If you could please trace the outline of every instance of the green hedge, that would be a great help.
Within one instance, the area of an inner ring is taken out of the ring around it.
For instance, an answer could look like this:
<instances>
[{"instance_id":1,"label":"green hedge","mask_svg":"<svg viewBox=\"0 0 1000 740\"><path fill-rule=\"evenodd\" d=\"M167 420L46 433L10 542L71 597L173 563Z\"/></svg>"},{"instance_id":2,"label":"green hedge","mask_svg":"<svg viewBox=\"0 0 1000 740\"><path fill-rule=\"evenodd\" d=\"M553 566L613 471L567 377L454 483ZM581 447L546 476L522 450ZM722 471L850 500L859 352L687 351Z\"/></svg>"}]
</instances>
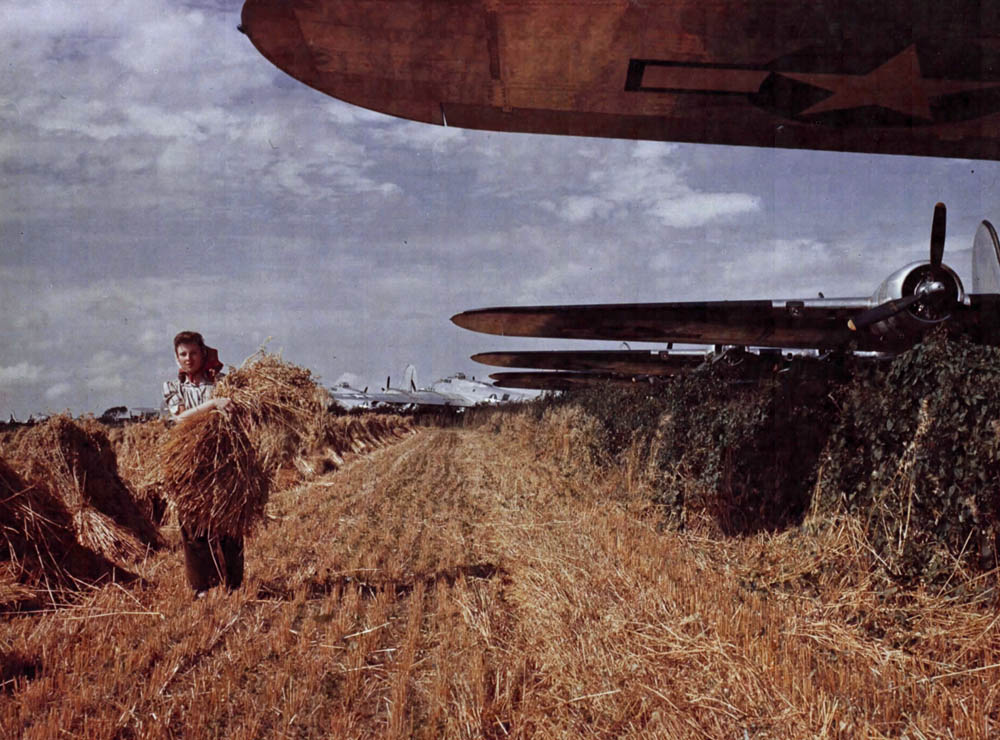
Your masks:
<instances>
[{"instance_id":1,"label":"green hedge","mask_svg":"<svg viewBox=\"0 0 1000 740\"><path fill-rule=\"evenodd\" d=\"M956 561L986 569L996 567L997 518L1000 508L997 423L1000 418L1000 350L938 333L893 360L889 367L859 374L837 394L839 412L821 463L816 510L823 512L844 511L865 516L876 551L893 574L906 579L918 577L936 581L952 572Z\"/></svg>"},{"instance_id":2,"label":"green hedge","mask_svg":"<svg viewBox=\"0 0 1000 740\"><path fill-rule=\"evenodd\" d=\"M638 384L633 388L600 387L570 395L559 403L578 403L599 422L594 453L609 464L623 464L626 449L644 461L657 480L655 496L670 520L681 526L693 510L709 513L728 534L795 526L811 510L822 516L845 512L865 518L872 544L888 573L901 579L946 580L957 562L980 569L996 568L1000 500L1000 349L949 337L941 331L890 362L841 366L809 360L782 361L780 372L750 371L721 362L703 371L653 385Z\"/></svg>"}]
</instances>

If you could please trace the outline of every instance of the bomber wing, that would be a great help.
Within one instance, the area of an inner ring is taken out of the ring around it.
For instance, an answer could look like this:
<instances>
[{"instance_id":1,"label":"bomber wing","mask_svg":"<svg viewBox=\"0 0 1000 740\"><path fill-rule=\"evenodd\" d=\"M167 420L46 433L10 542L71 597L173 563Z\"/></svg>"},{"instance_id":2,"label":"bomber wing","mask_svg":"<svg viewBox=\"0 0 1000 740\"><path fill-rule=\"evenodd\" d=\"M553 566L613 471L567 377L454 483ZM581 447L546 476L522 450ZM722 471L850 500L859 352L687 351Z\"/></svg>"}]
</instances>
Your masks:
<instances>
[{"instance_id":1,"label":"bomber wing","mask_svg":"<svg viewBox=\"0 0 1000 740\"><path fill-rule=\"evenodd\" d=\"M520 351L480 353L472 356L473 360L483 364L514 368L529 368L542 370L593 371L631 376L636 375L665 376L696 368L706 362L706 352L701 350L686 351L654 350L571 350L567 351Z\"/></svg>"},{"instance_id":2,"label":"bomber wing","mask_svg":"<svg viewBox=\"0 0 1000 740\"><path fill-rule=\"evenodd\" d=\"M611 373L555 371L551 372L541 371L515 371L490 374L490 378L494 380L495 385L502 388L513 388L560 391L591 387L597 385L612 383L618 385L634 385L633 379Z\"/></svg>"},{"instance_id":3,"label":"bomber wing","mask_svg":"<svg viewBox=\"0 0 1000 740\"><path fill-rule=\"evenodd\" d=\"M487 130L757 146L990 159L1000 159L1000 6L978 0L914 3L909 0L782 0L319 0L245 0L241 28L265 57L291 76L331 96L373 110L423 122Z\"/></svg>"},{"instance_id":4,"label":"bomber wing","mask_svg":"<svg viewBox=\"0 0 1000 740\"><path fill-rule=\"evenodd\" d=\"M873 306L869 298L775 301L737 301L613 304L482 308L459 313L451 318L454 323L469 330L497 335L547 338L689 343L709 345L718 344L788 348L844 349L853 344L857 350L884 351L893 348L893 340L867 332L852 332L848 327L848 320Z\"/></svg>"},{"instance_id":5,"label":"bomber wing","mask_svg":"<svg viewBox=\"0 0 1000 740\"><path fill-rule=\"evenodd\" d=\"M946 226L946 207L940 202L934 208L928 261L907 264L885 279L870 298L609 304L482 308L453 315L454 324L473 331L506 336L629 341L801 349L838 350L889 353L905 350L931 329L945 322L984 343L1000 344L1000 293L995 292L1000 284L1000 241L991 223L983 221L973 242L973 282L983 293L966 294L957 273L943 263Z\"/></svg>"}]
</instances>

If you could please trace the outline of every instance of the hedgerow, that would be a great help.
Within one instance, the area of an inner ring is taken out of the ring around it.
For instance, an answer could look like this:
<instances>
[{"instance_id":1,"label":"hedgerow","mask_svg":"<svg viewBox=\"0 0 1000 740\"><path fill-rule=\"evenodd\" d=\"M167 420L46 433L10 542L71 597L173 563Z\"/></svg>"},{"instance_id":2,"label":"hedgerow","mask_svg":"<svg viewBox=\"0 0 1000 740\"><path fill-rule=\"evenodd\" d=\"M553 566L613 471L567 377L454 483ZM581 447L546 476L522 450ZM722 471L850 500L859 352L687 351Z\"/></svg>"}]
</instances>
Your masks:
<instances>
[{"instance_id":1,"label":"hedgerow","mask_svg":"<svg viewBox=\"0 0 1000 740\"><path fill-rule=\"evenodd\" d=\"M838 392L839 411L820 465L820 481L814 508L823 513L843 511L864 516L869 524L869 535L887 570L902 579L946 579L958 563L989 569L995 567L1000 503L1000 449L997 426L1000 414L1000 349L939 333L897 357L888 368L862 373Z\"/></svg>"},{"instance_id":2,"label":"hedgerow","mask_svg":"<svg viewBox=\"0 0 1000 740\"><path fill-rule=\"evenodd\" d=\"M888 574L901 580L945 581L956 567L996 568L1000 505L1000 350L939 332L890 362L833 364L807 359L780 362L780 371L750 372L720 362L702 371L651 385L639 384L631 388L602 387L572 394L565 402L576 403L599 422L591 443L596 458L610 465L623 465L627 454L641 459L650 473L654 498L674 525L683 526L692 515L707 516L727 535L799 525L811 511L811 524L845 513L863 518L874 553Z\"/></svg>"}]
</instances>

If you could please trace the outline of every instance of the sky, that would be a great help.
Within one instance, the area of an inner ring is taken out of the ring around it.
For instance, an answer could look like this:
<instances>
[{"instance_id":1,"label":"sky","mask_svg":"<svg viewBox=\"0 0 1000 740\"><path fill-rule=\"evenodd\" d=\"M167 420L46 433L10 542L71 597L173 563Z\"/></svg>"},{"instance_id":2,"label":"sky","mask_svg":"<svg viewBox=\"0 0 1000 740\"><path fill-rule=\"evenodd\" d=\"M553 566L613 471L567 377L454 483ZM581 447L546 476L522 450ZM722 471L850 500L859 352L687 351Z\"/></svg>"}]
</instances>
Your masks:
<instances>
[{"instance_id":1,"label":"sky","mask_svg":"<svg viewBox=\"0 0 1000 740\"><path fill-rule=\"evenodd\" d=\"M461 310L494 305L803 297L870 294L895 268L927 256L933 204L947 202L949 231L945 257L970 287L969 246L981 219L1000 220L1000 163L481 132L404 121L344 104L305 86L273 67L238 30L240 0L118 0L114 3L0 0L0 304L0 419L63 411L99 414L110 406L159 406L163 381L176 372L171 341L178 330L200 330L226 364L237 365L262 347L311 370L328 386L344 377L375 388L413 362L421 385L457 372L484 378L492 370L468 359L475 351L617 346L494 337L461 330L448 319Z\"/></svg>"}]
</instances>

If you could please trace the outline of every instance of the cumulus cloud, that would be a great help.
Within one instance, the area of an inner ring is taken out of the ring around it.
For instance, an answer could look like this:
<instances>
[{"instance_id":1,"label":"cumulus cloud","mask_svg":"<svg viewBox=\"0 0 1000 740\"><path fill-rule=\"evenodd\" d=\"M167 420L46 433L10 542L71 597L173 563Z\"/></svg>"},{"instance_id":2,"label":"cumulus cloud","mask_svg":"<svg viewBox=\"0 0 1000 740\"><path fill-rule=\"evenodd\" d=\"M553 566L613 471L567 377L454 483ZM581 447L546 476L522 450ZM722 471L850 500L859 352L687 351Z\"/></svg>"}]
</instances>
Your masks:
<instances>
[{"instance_id":1,"label":"cumulus cloud","mask_svg":"<svg viewBox=\"0 0 1000 740\"><path fill-rule=\"evenodd\" d=\"M740 215L758 210L761 200L757 197L741 193L713 193L679 192L664 200L650 205L647 212L666 226L681 228L694 228L722 219Z\"/></svg>"},{"instance_id":2,"label":"cumulus cloud","mask_svg":"<svg viewBox=\"0 0 1000 740\"><path fill-rule=\"evenodd\" d=\"M567 220L574 223L580 223L596 218L607 218L614 209L614 203L596 196L585 195L583 196L569 196L563 199L560 215Z\"/></svg>"},{"instance_id":3,"label":"cumulus cloud","mask_svg":"<svg viewBox=\"0 0 1000 740\"><path fill-rule=\"evenodd\" d=\"M126 389L126 382L124 377L118 373L106 375L93 376L87 379L86 388L91 392L97 392L105 394L118 392Z\"/></svg>"},{"instance_id":4,"label":"cumulus cloud","mask_svg":"<svg viewBox=\"0 0 1000 740\"><path fill-rule=\"evenodd\" d=\"M344 372L334 381L333 385L341 385L345 384L354 388L363 388L362 379L357 374L350 372Z\"/></svg>"},{"instance_id":5,"label":"cumulus cloud","mask_svg":"<svg viewBox=\"0 0 1000 740\"><path fill-rule=\"evenodd\" d=\"M0 366L0 386L9 386L21 384L29 384L38 381L42 375L42 368L27 362L21 362L14 365L6 366Z\"/></svg>"},{"instance_id":6,"label":"cumulus cloud","mask_svg":"<svg viewBox=\"0 0 1000 740\"><path fill-rule=\"evenodd\" d=\"M562 216L573 223L594 219L623 218L629 213L638 213L667 227L692 228L759 210L760 198L746 193L708 192L697 191L685 182L682 168L672 156L677 148L652 142L641 142L634 145L626 160L613 162L601 161L592 166L581 186L586 195L572 194L562 198Z\"/></svg>"},{"instance_id":7,"label":"cumulus cloud","mask_svg":"<svg viewBox=\"0 0 1000 740\"><path fill-rule=\"evenodd\" d=\"M456 152L467 145L468 137L465 131L461 129L409 122L401 122L396 119L388 119L393 122L385 128L384 139L387 143L408 148L440 155Z\"/></svg>"},{"instance_id":8,"label":"cumulus cloud","mask_svg":"<svg viewBox=\"0 0 1000 740\"><path fill-rule=\"evenodd\" d=\"M48 388L44 393L44 398L48 401L54 401L68 395L74 390L74 386L67 382L59 382Z\"/></svg>"},{"instance_id":9,"label":"cumulus cloud","mask_svg":"<svg viewBox=\"0 0 1000 740\"><path fill-rule=\"evenodd\" d=\"M552 137L535 137L509 142L501 137L485 137L474 144L475 153L491 163L479 171L479 184L482 192L490 196L521 200L544 212L553 214L572 224L607 223L626 229L665 227L679 229L691 229L760 211L762 199L754 193L697 187L689 183L688 166L679 146L658 142L599 141Z\"/></svg>"}]
</instances>

